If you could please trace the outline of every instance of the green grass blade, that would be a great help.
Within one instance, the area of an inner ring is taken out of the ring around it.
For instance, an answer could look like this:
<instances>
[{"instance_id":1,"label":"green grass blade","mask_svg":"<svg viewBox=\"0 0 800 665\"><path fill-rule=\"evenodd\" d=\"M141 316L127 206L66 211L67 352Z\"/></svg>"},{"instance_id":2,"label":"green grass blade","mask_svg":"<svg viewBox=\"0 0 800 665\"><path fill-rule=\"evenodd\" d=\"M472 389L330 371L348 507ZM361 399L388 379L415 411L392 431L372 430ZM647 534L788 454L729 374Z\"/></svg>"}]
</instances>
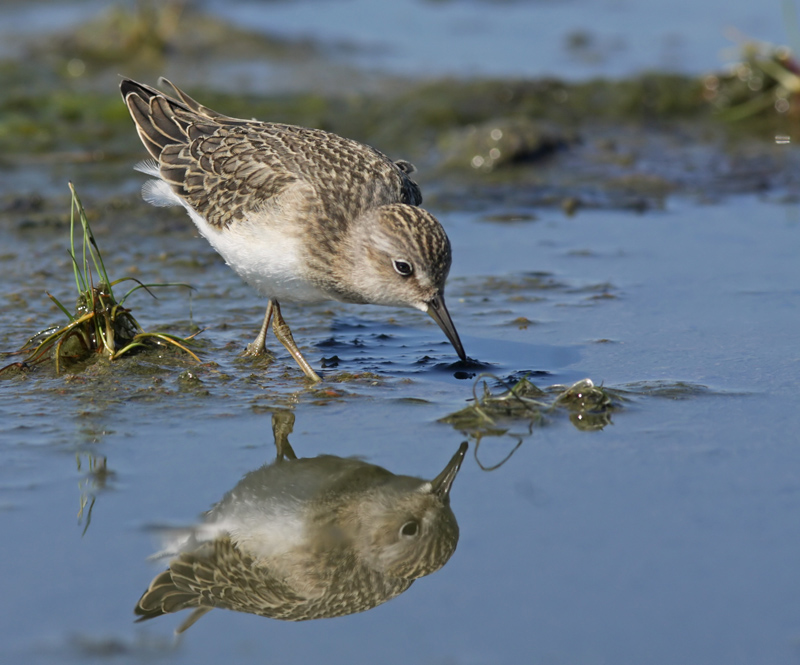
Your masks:
<instances>
[{"instance_id":1,"label":"green grass blade","mask_svg":"<svg viewBox=\"0 0 800 665\"><path fill-rule=\"evenodd\" d=\"M57 298L48 292L46 292L48 296L56 305L68 318L72 323L75 319L75 318Z\"/></svg>"},{"instance_id":2,"label":"green grass blade","mask_svg":"<svg viewBox=\"0 0 800 665\"><path fill-rule=\"evenodd\" d=\"M87 287L84 281L75 253L74 233L75 223L75 214L78 204L74 188L70 181L69 186L72 193L72 201L70 217L70 244L69 255L72 257L74 274L76 282L76 288L79 293L86 291Z\"/></svg>"},{"instance_id":3,"label":"green grass blade","mask_svg":"<svg viewBox=\"0 0 800 665\"><path fill-rule=\"evenodd\" d=\"M129 290L118 302L121 306L127 298L139 289L143 289L154 298L158 299L156 295L150 291L151 288L162 287L184 287L192 290L195 288L190 285L183 283L152 283L144 284L137 279L132 277L127 277L114 281L113 286L124 281L136 281L137 285Z\"/></svg>"},{"instance_id":4,"label":"green grass blade","mask_svg":"<svg viewBox=\"0 0 800 665\"><path fill-rule=\"evenodd\" d=\"M179 337L165 333L151 333L139 333L134 339L134 341L144 338L156 338L173 345L179 348L191 356L198 362L200 362L200 358L181 342L186 341Z\"/></svg>"},{"instance_id":5,"label":"green grass blade","mask_svg":"<svg viewBox=\"0 0 800 665\"><path fill-rule=\"evenodd\" d=\"M80 221L82 226L84 239L84 267L85 272L88 265L88 261L86 257L87 251L94 265L95 270L105 284L108 284L110 289L110 283L102 257L101 253L91 230L85 211L74 187L72 183L68 183L72 194L74 205L78 211Z\"/></svg>"}]
</instances>

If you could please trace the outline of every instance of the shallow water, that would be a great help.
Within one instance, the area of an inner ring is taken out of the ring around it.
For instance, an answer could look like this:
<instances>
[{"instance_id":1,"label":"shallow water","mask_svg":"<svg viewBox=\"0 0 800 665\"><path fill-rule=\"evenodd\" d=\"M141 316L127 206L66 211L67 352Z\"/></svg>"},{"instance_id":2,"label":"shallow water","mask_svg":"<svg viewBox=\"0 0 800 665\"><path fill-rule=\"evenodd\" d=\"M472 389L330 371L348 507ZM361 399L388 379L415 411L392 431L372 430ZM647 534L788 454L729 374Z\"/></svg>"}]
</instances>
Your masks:
<instances>
[{"instance_id":1,"label":"shallow water","mask_svg":"<svg viewBox=\"0 0 800 665\"><path fill-rule=\"evenodd\" d=\"M175 65L171 75L177 80L215 80L216 87L263 90L289 89L339 91L352 87L358 80L386 77L558 77L574 81L598 76L626 77L650 70L705 74L731 62L744 39L755 39L778 44L799 39L781 10L792 1L760 4L742 0L574 0L554 2L546 0L514 0L503 2L484 0L400 0L388 4L361 0L305 0L301 2L258 2L251 0L210 0L201 5L240 26L288 40L308 43L321 50L322 59L313 58L306 62L257 59L252 62ZM93 1L54 4L46 0L41 2L12 3L2 10L6 19L0 27L0 55L17 54L26 37L41 31L64 28L87 19L108 3Z\"/></svg>"},{"instance_id":2,"label":"shallow water","mask_svg":"<svg viewBox=\"0 0 800 665\"><path fill-rule=\"evenodd\" d=\"M649 69L702 73L723 63L726 49L732 49L738 34L778 43L788 38L778 2L767 8L742 0L725 0L665 2L661 0L571 0L563 3L540 0L501 2L466 0L447 2L412 0L381 5L364 0L342 2L275 3L266 8L262 2L242 1L211 4L221 13L245 25L294 37L319 39L367 68L414 76L540 76L557 75L570 79L598 76L628 76Z\"/></svg>"},{"instance_id":3,"label":"shallow water","mask_svg":"<svg viewBox=\"0 0 800 665\"><path fill-rule=\"evenodd\" d=\"M275 408L290 406L298 418L292 442L299 455L358 455L398 473L433 476L465 437L437 420L466 404L473 383L442 369L455 357L435 326L413 312L393 312L342 306L285 310L315 365L334 348L343 372L375 371L380 378L328 385L330 395L308 391L284 352L269 369L240 364L234 357L258 323L258 302L201 242L169 217L155 237L95 227L113 271L136 258L144 275L192 282L199 289L190 306L209 346L200 368L183 359L121 361L113 373L96 366L79 375L51 378L36 374L0 380L3 460L0 476L5 540L3 595L14 609L2 626L3 649L17 662L82 662L89 654L134 662L157 657L169 662L211 662L233 655L243 662L259 660L353 662L517 662L524 660L563 662L796 662L799 624L797 559L798 465L796 391L800 231L797 204L743 196L713 206L672 198L662 212L583 211L574 217L540 208L533 222L486 222L493 212L443 211L456 259L447 294L469 355L489 363L497 376L533 370L536 384L568 383L585 376L626 393L627 400L603 431L581 432L560 414L532 432L504 466L487 474L468 455L451 500L463 534L455 555L440 572L418 581L403 596L363 615L293 625L217 609L173 646L169 632L183 619L170 617L133 625L131 607L162 564L145 561L159 547L150 525L185 525L218 500L240 477L273 457L270 418ZM22 256L59 262L56 239L37 232L5 231L4 244ZM190 314L186 295L166 290L148 317L180 327ZM477 454L486 467L512 451L516 437L483 438ZM20 312L4 309L4 345L21 336ZM41 312L42 288L35 276L21 314ZM192 367L208 394L179 378L180 367ZM91 459L108 459L105 478L86 473ZM175 260L148 259L156 242ZM1 264L5 281L19 262L7 257ZM92 511L75 520L82 497ZM525 330L511 323L521 316L532 321Z\"/></svg>"},{"instance_id":4,"label":"shallow water","mask_svg":"<svg viewBox=\"0 0 800 665\"><path fill-rule=\"evenodd\" d=\"M170 350L93 364L56 376L50 367L0 373L0 507L3 619L0 623L0 659L20 663L149 662L424 663L797 663L800 659L800 533L800 454L796 397L800 367L800 217L790 144L763 171L713 145L686 151L693 133L665 142L663 126L641 141L625 128L588 129L586 145L505 180L420 171L427 208L444 223L454 247L446 300L468 354L482 364L462 365L437 326L420 312L333 304L283 308L297 341L327 381L310 389L286 352L271 342L274 359L242 360L237 355L256 332L265 304L224 265L179 211L155 210L137 201L141 177L119 158L82 165L63 159L26 159L2 170L0 226L0 350L14 349L44 325L64 319L45 293L71 304L75 290L67 251L67 178L76 181L111 276L188 283L196 289L159 288L157 301L140 291L127 302L144 327L198 335L201 364ZM250 471L273 459L272 414L288 409L297 417L290 440L299 456L356 456L400 474L432 478L466 439L471 446L451 494L462 535L448 564L392 601L362 614L294 624L216 609L176 641L171 633L186 617L177 614L134 625L133 607L165 561L149 561L164 527L188 527ZM543 387L591 378L617 395L610 423L599 430L566 410L548 411L542 423L505 422L508 432L483 438L440 421L480 394L482 369L509 383L523 376ZM427 22L419 30L440 30L437 16L467 17L487 11L486 35L502 29L501 19L547 11L560 41L578 9L584 26L597 24L589 15L651 17L640 37L666 43L672 27L644 10L659 3L409 3ZM591 191L592 173L616 168L592 158L592 141L609 134L643 173L662 176L676 187L630 207L602 181ZM271 8L274 29L292 35L304 10L303 29L329 43L354 37L325 17L364 10L354 3L228 3L233 17ZM408 25L399 20L375 29L382 44L393 45L377 62L394 73L414 74L436 54L401 47ZM483 50L485 70L460 52L466 29L427 43L452 46L452 60L436 57L441 71L517 73L493 49ZM686 30L676 63L714 68L707 51L696 51L695 27L716 31L724 13L714 3L694 3L704 18ZM571 196L590 202L599 189L603 205L567 215L541 193L554 185L557 202ZM608 75L629 72L615 50L598 70ZM631 68L668 64L652 49L653 61L630 49ZM732 24L749 17L750 3L728 3ZM578 77L597 71L588 64L558 73ZM533 50L531 58L548 71L548 58ZM510 42L528 37L521 23ZM294 82L314 86L307 71ZM45 202L20 196L40 191Z\"/></svg>"}]
</instances>

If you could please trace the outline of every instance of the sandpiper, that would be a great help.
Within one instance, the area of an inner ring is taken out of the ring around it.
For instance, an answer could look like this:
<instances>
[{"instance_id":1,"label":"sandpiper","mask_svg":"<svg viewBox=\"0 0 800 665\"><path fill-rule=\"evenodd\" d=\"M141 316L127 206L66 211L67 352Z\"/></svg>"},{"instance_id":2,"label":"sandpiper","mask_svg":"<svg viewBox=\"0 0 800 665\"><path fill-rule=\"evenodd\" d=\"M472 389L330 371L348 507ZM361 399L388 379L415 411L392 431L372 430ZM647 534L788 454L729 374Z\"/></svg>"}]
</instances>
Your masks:
<instances>
[{"instance_id":1,"label":"sandpiper","mask_svg":"<svg viewBox=\"0 0 800 665\"><path fill-rule=\"evenodd\" d=\"M134 608L140 621L186 609L194 610L176 632L182 632L211 609L221 608L292 621L334 617L368 610L404 592L416 579L441 569L455 551L460 531L450 505L449 493L468 446L464 442L439 475L431 481L394 474L381 467L356 459L325 455L312 458L297 458L288 442L294 415L290 413L272 419L278 453L275 462L247 474L205 517L201 525L177 533L162 555L172 557L168 569L155 577Z\"/></svg>"},{"instance_id":2,"label":"sandpiper","mask_svg":"<svg viewBox=\"0 0 800 665\"><path fill-rule=\"evenodd\" d=\"M158 179L147 182L142 189L145 200L156 206L182 205L205 238L243 280L269 299L262 327L254 342L244 352L249 355L263 354L270 320L275 334L311 380L321 380L298 349L280 311L279 301L312 302L335 300L344 302L412 307L429 313L442 329L462 360L467 358L445 303L444 290L451 263L451 246L443 227L432 215L418 206L423 202L419 188L410 177L415 168L406 161L393 161L372 147L321 130L224 116L198 103L164 78L160 81L171 88L173 96L125 78L120 88L141 140L151 157L135 168Z\"/></svg>"}]
</instances>

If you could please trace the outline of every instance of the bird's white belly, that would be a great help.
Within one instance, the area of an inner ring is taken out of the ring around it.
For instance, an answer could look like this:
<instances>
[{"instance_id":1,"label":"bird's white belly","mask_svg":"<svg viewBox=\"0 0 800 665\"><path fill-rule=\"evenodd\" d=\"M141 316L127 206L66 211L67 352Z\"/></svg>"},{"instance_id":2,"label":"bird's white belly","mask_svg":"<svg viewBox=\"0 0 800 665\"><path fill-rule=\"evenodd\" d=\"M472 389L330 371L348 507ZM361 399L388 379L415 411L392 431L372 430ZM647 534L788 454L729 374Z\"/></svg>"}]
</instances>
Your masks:
<instances>
[{"instance_id":1,"label":"bird's white belly","mask_svg":"<svg viewBox=\"0 0 800 665\"><path fill-rule=\"evenodd\" d=\"M278 209L238 221L232 226L220 229L211 225L185 201L175 194L167 183L161 180L157 163L145 161L137 165L135 169L160 179L148 181L143 188L143 199L155 206L184 206L199 231L242 279L266 297L284 301L303 302L318 302L335 299L334 295L325 292L307 279L300 246L302 238L294 229L290 220L283 219Z\"/></svg>"},{"instance_id":2,"label":"bird's white belly","mask_svg":"<svg viewBox=\"0 0 800 665\"><path fill-rule=\"evenodd\" d=\"M205 219L190 207L185 206L200 232L241 278L264 296L282 301L303 302L316 302L331 300L330 296L306 279L300 248L301 238L295 234L282 232L276 225L259 224L255 221L243 220L227 228L219 229L208 224Z\"/></svg>"}]
</instances>

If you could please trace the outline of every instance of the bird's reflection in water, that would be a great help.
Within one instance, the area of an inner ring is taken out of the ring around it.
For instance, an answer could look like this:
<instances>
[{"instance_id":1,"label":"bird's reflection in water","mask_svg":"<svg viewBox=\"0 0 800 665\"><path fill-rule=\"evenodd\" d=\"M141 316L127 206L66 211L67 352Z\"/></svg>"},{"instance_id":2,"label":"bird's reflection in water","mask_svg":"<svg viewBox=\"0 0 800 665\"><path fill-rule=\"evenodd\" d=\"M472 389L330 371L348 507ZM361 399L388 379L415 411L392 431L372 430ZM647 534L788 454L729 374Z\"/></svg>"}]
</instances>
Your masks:
<instances>
[{"instance_id":1,"label":"bird's reflection in water","mask_svg":"<svg viewBox=\"0 0 800 665\"><path fill-rule=\"evenodd\" d=\"M293 621L341 616L370 609L406 591L415 579L433 573L445 564L456 549L459 529L448 498L468 445L464 442L443 470L431 481L396 474L363 461L327 455L297 459L288 441L294 418L292 412L281 412L272 417L277 453L276 461L248 474L205 516L202 524L181 533L163 554L173 556L168 569L154 579L134 609L140 621L185 609L194 610L176 632L183 632L212 608L222 608Z\"/></svg>"}]
</instances>

